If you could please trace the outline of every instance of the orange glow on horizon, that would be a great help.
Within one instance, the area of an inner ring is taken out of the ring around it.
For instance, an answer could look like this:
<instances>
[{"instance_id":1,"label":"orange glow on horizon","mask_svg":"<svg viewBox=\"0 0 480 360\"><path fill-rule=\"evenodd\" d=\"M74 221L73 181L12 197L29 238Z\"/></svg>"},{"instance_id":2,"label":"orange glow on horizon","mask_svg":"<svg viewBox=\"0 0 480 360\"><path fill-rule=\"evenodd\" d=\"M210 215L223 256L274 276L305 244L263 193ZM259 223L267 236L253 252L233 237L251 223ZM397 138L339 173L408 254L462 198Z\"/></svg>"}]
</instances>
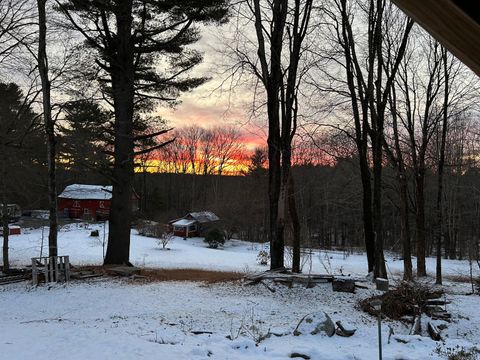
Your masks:
<instances>
[{"instance_id":1,"label":"orange glow on horizon","mask_svg":"<svg viewBox=\"0 0 480 360\"><path fill-rule=\"evenodd\" d=\"M198 175L204 174L204 169L201 162L195 161L195 171L194 171L191 163L185 163L183 167L182 164L175 164L159 159L149 159L144 161L140 160L136 161L136 165L135 171L138 172L159 173L169 173L192 174L194 173ZM228 176L235 176L244 174L248 172L248 163L235 160L229 160L223 167L221 175ZM208 175L218 175L219 165L217 164L209 167Z\"/></svg>"}]
</instances>

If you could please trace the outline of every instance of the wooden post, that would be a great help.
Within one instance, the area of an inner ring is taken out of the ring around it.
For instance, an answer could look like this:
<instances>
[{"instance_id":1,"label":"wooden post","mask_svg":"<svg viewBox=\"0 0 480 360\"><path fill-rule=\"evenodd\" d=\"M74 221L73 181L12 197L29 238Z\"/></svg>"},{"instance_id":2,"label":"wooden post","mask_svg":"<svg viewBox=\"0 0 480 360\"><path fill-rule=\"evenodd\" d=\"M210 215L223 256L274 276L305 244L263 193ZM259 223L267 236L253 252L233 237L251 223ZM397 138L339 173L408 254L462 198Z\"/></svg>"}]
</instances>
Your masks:
<instances>
[{"instance_id":1,"label":"wooden post","mask_svg":"<svg viewBox=\"0 0 480 360\"><path fill-rule=\"evenodd\" d=\"M38 277L37 268L36 259L34 258L32 258L32 281L34 286L38 285Z\"/></svg>"},{"instance_id":2,"label":"wooden post","mask_svg":"<svg viewBox=\"0 0 480 360\"><path fill-rule=\"evenodd\" d=\"M44 265L43 269L45 276L45 282L46 282L50 281L48 279L49 274L48 263L48 257L44 257L43 260Z\"/></svg>"},{"instance_id":3,"label":"wooden post","mask_svg":"<svg viewBox=\"0 0 480 360\"><path fill-rule=\"evenodd\" d=\"M54 263L54 278L55 278L54 282L58 282L59 280L59 270L58 257L56 256L53 257Z\"/></svg>"},{"instance_id":4,"label":"wooden post","mask_svg":"<svg viewBox=\"0 0 480 360\"><path fill-rule=\"evenodd\" d=\"M70 271L69 260L69 256L66 256L64 257L65 261L65 276L66 282L69 282L70 280Z\"/></svg>"}]
</instances>

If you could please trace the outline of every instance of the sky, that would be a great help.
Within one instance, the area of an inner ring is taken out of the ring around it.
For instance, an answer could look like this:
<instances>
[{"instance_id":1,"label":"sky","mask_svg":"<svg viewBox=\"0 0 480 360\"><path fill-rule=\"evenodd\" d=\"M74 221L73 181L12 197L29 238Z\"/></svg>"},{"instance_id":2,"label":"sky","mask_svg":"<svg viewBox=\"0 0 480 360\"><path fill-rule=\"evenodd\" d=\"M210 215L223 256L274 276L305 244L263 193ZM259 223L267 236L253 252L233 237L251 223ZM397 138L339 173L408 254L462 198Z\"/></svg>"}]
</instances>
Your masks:
<instances>
[{"instance_id":1,"label":"sky","mask_svg":"<svg viewBox=\"0 0 480 360\"><path fill-rule=\"evenodd\" d=\"M180 98L181 103L175 108L161 107L157 108L157 114L167 120L168 125L176 128L196 125L208 128L219 126L236 126L242 133L246 149L250 151L257 147L266 147L266 141L265 118L253 118L252 113L253 90L247 86L243 85L232 88L230 82L227 57L223 55L225 40L229 25L219 27L208 27L202 28L202 37L194 47L204 54L204 61L191 73L194 75L211 77L208 82L190 92L183 94Z\"/></svg>"}]
</instances>

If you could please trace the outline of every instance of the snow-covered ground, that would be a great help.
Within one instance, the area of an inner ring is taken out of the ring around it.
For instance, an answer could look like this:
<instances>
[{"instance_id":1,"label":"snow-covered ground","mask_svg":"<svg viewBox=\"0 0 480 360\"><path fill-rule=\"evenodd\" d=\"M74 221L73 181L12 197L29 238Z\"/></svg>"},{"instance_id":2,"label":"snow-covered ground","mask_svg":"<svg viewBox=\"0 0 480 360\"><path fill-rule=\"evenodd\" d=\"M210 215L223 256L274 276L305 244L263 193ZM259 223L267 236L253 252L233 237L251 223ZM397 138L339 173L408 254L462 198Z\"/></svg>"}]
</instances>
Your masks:
<instances>
[{"instance_id":1,"label":"snow-covered ground","mask_svg":"<svg viewBox=\"0 0 480 360\"><path fill-rule=\"evenodd\" d=\"M227 241L223 249L209 249L202 238L193 238L186 240L177 237L168 245L169 251L162 250L156 239L137 235L136 231L132 230L130 259L134 265L143 267L166 268L190 268L245 272L266 270L266 267L258 264L256 258L260 250L269 249L267 244L250 243L236 240ZM58 240L59 255L69 255L72 263L76 265L88 265L103 264L103 252L102 241L104 237L103 224L92 224L74 223L63 226L59 231ZM310 254L305 254L303 261L303 272L342 274L346 275L365 276L367 263L364 254L349 254L339 251L314 251ZM30 264L30 258L40 256L42 244L42 229L25 229L22 235L10 237L10 261L13 266ZM468 261L443 260L443 275L459 277L469 277ZM400 276L403 268L403 261L398 258L387 254L387 268L390 274ZM48 228L44 228L43 237L43 255L48 254ZM435 267L435 258L427 258L427 270L429 274L434 275ZM99 237L90 237L91 230L99 230ZM474 271L478 273L478 267L474 267ZM289 260L287 255L286 261L287 265ZM415 268L415 257L413 260Z\"/></svg>"},{"instance_id":2,"label":"snow-covered ground","mask_svg":"<svg viewBox=\"0 0 480 360\"><path fill-rule=\"evenodd\" d=\"M332 292L330 284L320 284L313 288L277 286L274 294L262 285L247 286L242 283L208 284L189 282L171 282L143 283L102 278L90 281L74 281L68 284L44 285L34 288L28 283L0 286L0 322L3 328L0 344L0 358L11 359L87 359L288 359L292 353L301 353L320 360L351 359L377 359L377 327L375 319L357 309L358 301L376 293L371 289L360 289L354 294ZM480 297L463 295L469 291L469 284L449 283L447 287L453 321L442 333L445 342L435 342L427 337L407 336L409 329L399 322L383 322L384 359L446 359L447 348L471 348L480 343ZM136 266L156 268L190 268L238 271L262 271L266 268L257 264L256 256L265 245L230 240L223 249L208 249L201 239L176 239L167 246L172 250L161 250L155 239L133 234L131 248L131 260ZM100 225L83 225L73 224L63 228L59 235L59 255L70 255L72 264L100 264L102 260L102 230ZM365 276L366 259L362 254L346 255L340 252L315 252L306 258L304 272L348 274L358 277ZM310 335L293 336L292 332L301 318L308 313L325 311L336 321L347 322L358 330L351 338ZM11 258L14 265L28 264L31 257L40 255L42 231L37 229L11 238ZM469 272L468 262L444 261L444 273L454 276L467 276ZM393 275L401 274L402 262L388 255L388 268ZM256 345L256 340L269 331L282 336L273 335ZM100 239L90 237L90 230L99 228ZM430 273L434 271L434 259L429 259L427 263ZM389 325L395 332L388 344ZM198 331L207 333L195 335Z\"/></svg>"}]
</instances>

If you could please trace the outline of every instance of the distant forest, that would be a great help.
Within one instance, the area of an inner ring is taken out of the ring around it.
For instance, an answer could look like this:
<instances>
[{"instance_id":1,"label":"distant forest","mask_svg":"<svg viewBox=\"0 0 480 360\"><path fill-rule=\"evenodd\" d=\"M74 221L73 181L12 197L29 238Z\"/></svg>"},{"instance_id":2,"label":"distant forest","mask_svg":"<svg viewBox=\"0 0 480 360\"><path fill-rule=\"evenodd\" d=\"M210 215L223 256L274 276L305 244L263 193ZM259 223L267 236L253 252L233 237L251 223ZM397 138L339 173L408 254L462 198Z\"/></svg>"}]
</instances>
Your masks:
<instances>
[{"instance_id":1,"label":"distant forest","mask_svg":"<svg viewBox=\"0 0 480 360\"><path fill-rule=\"evenodd\" d=\"M221 218L221 226L228 236L254 242L268 242L268 214L267 169L250 167L250 171L244 175L236 176L200 175L168 173L135 173L135 190L140 197L141 209L136 218L153 220L163 223L182 216L191 211L211 210ZM301 165L293 167L300 217L302 224L302 245L322 248L363 249L364 243L359 169L355 158L339 160L334 166ZM480 200L480 167L471 166L463 171L452 168L445 180L445 256L452 259L479 258ZM11 184L10 202L17 202L25 209L45 208L48 204L46 184L39 180L46 179L38 173L43 169L32 167L12 169L12 178L21 180ZM384 224L385 250L401 252L401 231L399 202L394 171L387 167L385 171ZM426 212L427 254L435 254L433 235L435 227L435 174L428 172L426 184ZM95 172L84 170L75 171L60 169L58 173L59 192L70 183L106 183L103 176ZM410 216L411 224L415 224L414 199L412 194ZM286 238L287 246L292 242L292 227L287 225ZM415 250L415 233L412 225L411 236Z\"/></svg>"}]
</instances>

